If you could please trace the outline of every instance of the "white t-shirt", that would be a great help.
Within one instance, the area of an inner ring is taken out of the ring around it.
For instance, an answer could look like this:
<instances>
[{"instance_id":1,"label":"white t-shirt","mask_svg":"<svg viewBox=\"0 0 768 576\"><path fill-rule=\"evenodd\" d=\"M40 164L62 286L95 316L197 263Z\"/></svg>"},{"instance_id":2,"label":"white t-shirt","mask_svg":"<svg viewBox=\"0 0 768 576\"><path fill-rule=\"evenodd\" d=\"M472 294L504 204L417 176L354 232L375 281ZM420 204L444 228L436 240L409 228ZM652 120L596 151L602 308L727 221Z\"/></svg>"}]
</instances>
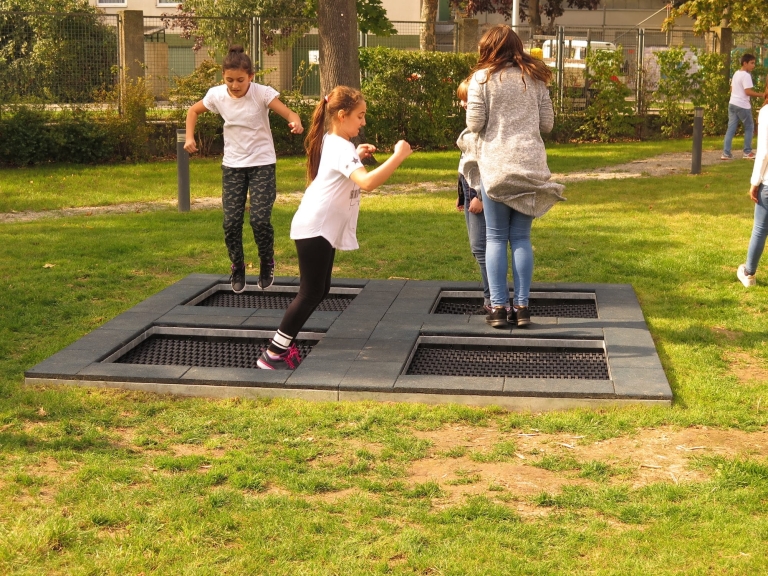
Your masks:
<instances>
[{"instance_id":1,"label":"white t-shirt","mask_svg":"<svg viewBox=\"0 0 768 576\"><path fill-rule=\"evenodd\" d=\"M760 184L768 185L768 106L763 106L758 115L757 138L757 144L755 162L750 183L756 186Z\"/></svg>"},{"instance_id":2,"label":"white t-shirt","mask_svg":"<svg viewBox=\"0 0 768 576\"><path fill-rule=\"evenodd\" d=\"M362 167L356 148L351 142L341 137L329 133L324 136L318 174L307 189L292 221L290 238L296 240L322 236L335 248L341 250L353 250L359 247L356 237L356 229L359 211L360 189L349 177L351 173Z\"/></svg>"},{"instance_id":3,"label":"white t-shirt","mask_svg":"<svg viewBox=\"0 0 768 576\"><path fill-rule=\"evenodd\" d=\"M742 108L751 109L750 97L746 93L744 89L753 88L753 82L751 74L743 70L739 70L733 75L731 86L731 97L729 103Z\"/></svg>"},{"instance_id":4,"label":"white t-shirt","mask_svg":"<svg viewBox=\"0 0 768 576\"><path fill-rule=\"evenodd\" d=\"M226 84L210 88L202 101L206 109L222 116L224 123L223 131L224 141L224 155L222 163L225 167L240 168L269 165L277 162L268 116L268 106L273 99L279 96L278 92L270 87L251 82L246 94L240 98L234 98L229 95Z\"/></svg>"}]
</instances>

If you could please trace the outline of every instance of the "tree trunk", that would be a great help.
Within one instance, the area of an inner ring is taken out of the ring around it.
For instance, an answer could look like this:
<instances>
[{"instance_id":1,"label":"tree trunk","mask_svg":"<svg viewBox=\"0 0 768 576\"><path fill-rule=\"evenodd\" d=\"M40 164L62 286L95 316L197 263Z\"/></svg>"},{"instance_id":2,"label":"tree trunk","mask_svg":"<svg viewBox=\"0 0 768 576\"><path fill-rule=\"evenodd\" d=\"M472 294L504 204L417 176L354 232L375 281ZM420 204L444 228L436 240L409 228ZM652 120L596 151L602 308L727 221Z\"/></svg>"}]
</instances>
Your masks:
<instances>
[{"instance_id":1,"label":"tree trunk","mask_svg":"<svg viewBox=\"0 0 768 576\"><path fill-rule=\"evenodd\" d=\"M319 63L321 92L321 96L327 95L336 85L344 85L360 89L359 46L356 7L356 0L318 0Z\"/></svg>"},{"instance_id":2,"label":"tree trunk","mask_svg":"<svg viewBox=\"0 0 768 576\"><path fill-rule=\"evenodd\" d=\"M540 0L529 0L528 16L530 24L533 27L536 34L542 34L542 24L540 8Z\"/></svg>"},{"instance_id":3,"label":"tree trunk","mask_svg":"<svg viewBox=\"0 0 768 576\"><path fill-rule=\"evenodd\" d=\"M438 0L422 0L421 15L421 19L423 23L423 27L420 36L420 49L423 51L436 51L436 46L435 23L436 22L438 6Z\"/></svg>"}]
</instances>

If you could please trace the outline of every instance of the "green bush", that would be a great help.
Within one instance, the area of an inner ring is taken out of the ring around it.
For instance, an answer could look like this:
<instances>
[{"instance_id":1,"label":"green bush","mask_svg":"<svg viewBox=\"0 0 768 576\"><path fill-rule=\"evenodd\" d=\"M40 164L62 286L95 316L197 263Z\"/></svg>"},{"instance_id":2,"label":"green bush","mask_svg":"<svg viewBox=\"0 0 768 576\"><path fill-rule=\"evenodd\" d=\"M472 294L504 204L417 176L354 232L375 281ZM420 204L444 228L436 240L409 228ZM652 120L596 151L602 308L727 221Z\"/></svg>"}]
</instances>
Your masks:
<instances>
[{"instance_id":1,"label":"green bush","mask_svg":"<svg viewBox=\"0 0 768 576\"><path fill-rule=\"evenodd\" d=\"M88 111L77 109L56 112L23 106L12 111L8 110L0 118L0 165L17 166L53 162L94 163L125 160L130 161L145 160L150 157L150 143L152 139L152 128L146 121L146 110L153 102L142 80L128 85L122 96L123 114L117 112L117 89L101 94L104 102L110 105L106 110Z\"/></svg>"},{"instance_id":2,"label":"green bush","mask_svg":"<svg viewBox=\"0 0 768 576\"><path fill-rule=\"evenodd\" d=\"M620 48L616 50L599 50L591 51L586 60L588 72L587 78L591 96L589 105L584 114L584 122L577 131L585 139L606 142L633 136L635 132L635 125L632 104L625 99L631 95L631 91L620 79L623 62L623 53Z\"/></svg>"},{"instance_id":3,"label":"green bush","mask_svg":"<svg viewBox=\"0 0 768 576\"><path fill-rule=\"evenodd\" d=\"M0 165L21 166L51 162L98 163L115 159L116 153L108 125L96 115L80 109L68 110L55 113L41 109L20 106L14 113L7 112L0 120Z\"/></svg>"},{"instance_id":4,"label":"green bush","mask_svg":"<svg viewBox=\"0 0 768 576\"><path fill-rule=\"evenodd\" d=\"M308 76L310 71L309 66L302 62L294 80L293 89L282 91L280 99L287 107L298 114L305 129L304 134L300 135L292 134L285 119L275 113L270 116L270 124L275 148L277 155L303 155L305 152L303 143L309 127L314 109L318 103L314 100L308 100L302 93L303 84Z\"/></svg>"},{"instance_id":5,"label":"green bush","mask_svg":"<svg viewBox=\"0 0 768 576\"><path fill-rule=\"evenodd\" d=\"M730 89L728 81L725 75L725 55L709 52L695 50L699 67L699 84L693 98L694 105L704 107L704 134L709 135L721 135L726 132L728 120L728 104L730 96Z\"/></svg>"},{"instance_id":6,"label":"green bush","mask_svg":"<svg viewBox=\"0 0 768 576\"><path fill-rule=\"evenodd\" d=\"M114 151L111 145L109 130L103 122L99 122L83 110L77 109L70 111L66 111L56 117L56 122L49 125L50 137L52 148L49 157L51 161L57 162L88 163L86 164L101 163L109 160L114 156Z\"/></svg>"},{"instance_id":7,"label":"green bush","mask_svg":"<svg viewBox=\"0 0 768 576\"><path fill-rule=\"evenodd\" d=\"M691 111L686 109L685 103L696 98L701 80L701 72L691 72L692 64L686 57L686 52L681 48L675 47L668 50L656 52L655 56L659 66L659 73L660 77L654 100L659 107L659 113L662 123L662 133L669 137L679 137L686 133L691 125Z\"/></svg>"},{"instance_id":8,"label":"green bush","mask_svg":"<svg viewBox=\"0 0 768 576\"><path fill-rule=\"evenodd\" d=\"M147 160L150 156L150 146L149 139L151 130L146 120L147 110L154 105L154 98L148 89L144 78L140 78L134 81L128 81L122 86L122 90L118 87L101 93L102 100L110 105L111 109L104 113L100 119L105 125L109 136L110 144L114 151L114 157L119 160L134 161ZM119 107L120 113L116 113Z\"/></svg>"},{"instance_id":9,"label":"green bush","mask_svg":"<svg viewBox=\"0 0 768 576\"><path fill-rule=\"evenodd\" d=\"M54 149L50 130L47 125L51 115L43 110L38 110L27 107L20 107L13 114L5 113L0 120L0 163L12 166L23 166L48 161L51 153Z\"/></svg>"},{"instance_id":10,"label":"green bush","mask_svg":"<svg viewBox=\"0 0 768 576\"><path fill-rule=\"evenodd\" d=\"M369 141L383 149L390 148L397 140L405 139L413 146L428 149L454 147L457 136L465 127L465 116L455 94L458 85L469 73L477 58L477 54L460 54L436 52L406 51L381 47L360 50L360 66L363 79L362 88L368 105L366 134Z\"/></svg>"},{"instance_id":11,"label":"green bush","mask_svg":"<svg viewBox=\"0 0 768 576\"><path fill-rule=\"evenodd\" d=\"M204 97L209 88L217 84L217 79L222 67L213 60L207 59L202 62L192 73L187 76L175 78L175 87L169 91L169 100L175 107L170 119L182 129L185 125L187 109ZM200 156L210 156L215 148L221 148L223 124L221 116L211 113L198 116L195 132L195 137Z\"/></svg>"}]
</instances>

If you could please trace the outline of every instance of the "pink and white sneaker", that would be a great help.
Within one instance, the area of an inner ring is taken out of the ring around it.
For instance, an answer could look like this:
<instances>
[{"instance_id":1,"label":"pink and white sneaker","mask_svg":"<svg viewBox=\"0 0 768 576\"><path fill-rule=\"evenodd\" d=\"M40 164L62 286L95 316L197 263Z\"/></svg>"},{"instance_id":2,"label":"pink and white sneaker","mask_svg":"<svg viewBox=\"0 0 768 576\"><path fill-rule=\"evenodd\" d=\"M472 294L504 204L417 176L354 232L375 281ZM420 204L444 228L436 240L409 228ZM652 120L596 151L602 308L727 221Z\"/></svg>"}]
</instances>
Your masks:
<instances>
[{"instance_id":1,"label":"pink and white sneaker","mask_svg":"<svg viewBox=\"0 0 768 576\"><path fill-rule=\"evenodd\" d=\"M300 353L295 344L292 344L287 351L274 358L266 349L262 354L257 361L258 368L270 370L295 370L301 362L301 358Z\"/></svg>"}]
</instances>

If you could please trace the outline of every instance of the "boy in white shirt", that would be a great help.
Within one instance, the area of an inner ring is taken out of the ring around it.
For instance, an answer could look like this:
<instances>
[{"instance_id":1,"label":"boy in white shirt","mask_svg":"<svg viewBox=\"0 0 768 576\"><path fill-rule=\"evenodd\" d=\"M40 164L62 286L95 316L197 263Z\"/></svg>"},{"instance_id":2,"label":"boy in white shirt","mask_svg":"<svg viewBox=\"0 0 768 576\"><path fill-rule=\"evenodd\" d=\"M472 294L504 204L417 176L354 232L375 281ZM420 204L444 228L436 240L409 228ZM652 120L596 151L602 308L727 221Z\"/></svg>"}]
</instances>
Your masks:
<instances>
[{"instance_id":1,"label":"boy in white shirt","mask_svg":"<svg viewBox=\"0 0 768 576\"><path fill-rule=\"evenodd\" d=\"M756 64L755 56L751 54L744 54L741 59L741 69L734 74L731 84L731 96L728 108L729 122L724 141L723 152L721 156L721 160L728 160L733 158L731 151L732 141L740 121L744 126L744 140L743 159L754 159L755 155L752 149L752 142L754 127L750 97L762 97L766 95L753 90L753 82L751 74Z\"/></svg>"}]
</instances>

